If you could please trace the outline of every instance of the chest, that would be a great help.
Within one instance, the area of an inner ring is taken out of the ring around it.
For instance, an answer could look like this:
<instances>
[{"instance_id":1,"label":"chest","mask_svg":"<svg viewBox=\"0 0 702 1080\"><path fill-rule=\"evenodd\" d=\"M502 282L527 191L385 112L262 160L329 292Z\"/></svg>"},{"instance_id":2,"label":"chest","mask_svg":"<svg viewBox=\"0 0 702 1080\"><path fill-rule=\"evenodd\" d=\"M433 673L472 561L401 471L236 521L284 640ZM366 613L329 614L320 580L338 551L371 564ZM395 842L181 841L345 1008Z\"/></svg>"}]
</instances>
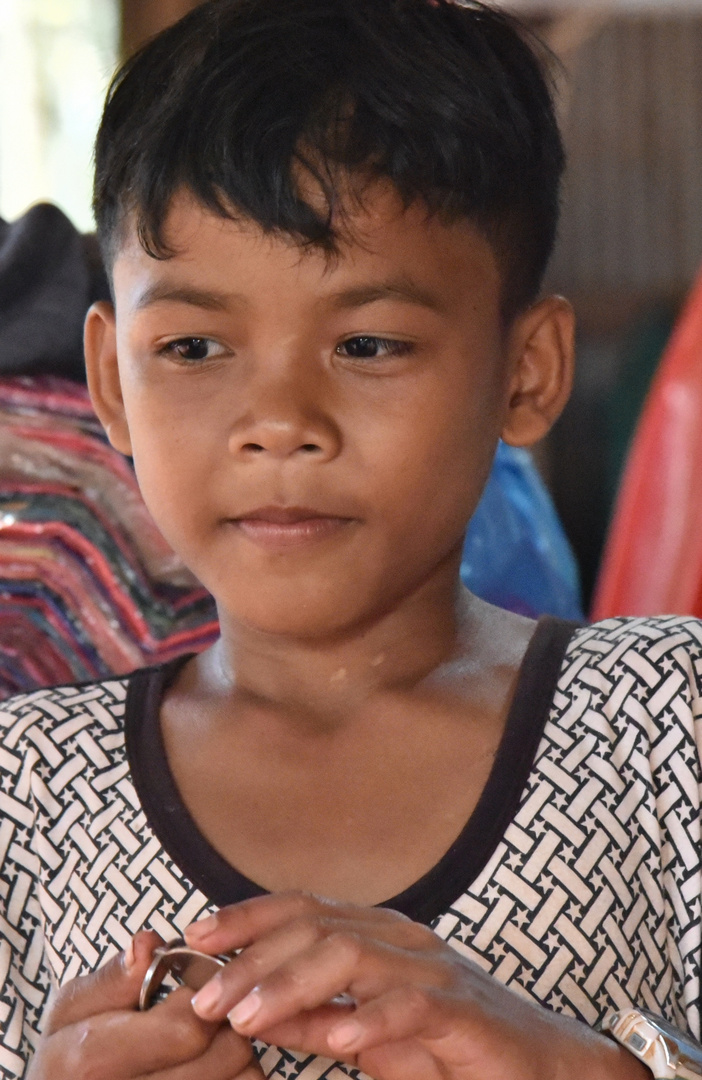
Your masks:
<instances>
[{"instance_id":1,"label":"chest","mask_svg":"<svg viewBox=\"0 0 702 1080\"><path fill-rule=\"evenodd\" d=\"M453 717L439 715L409 724L391 717L336 738L288 739L242 731L219 741L194 737L192 729L167 743L168 763L186 808L209 843L241 873L268 890L303 889L362 904L380 903L400 893L434 867L464 828L481 796L492 767L500 735L498 725L457 723Z\"/></svg>"},{"instance_id":2,"label":"chest","mask_svg":"<svg viewBox=\"0 0 702 1080\"><path fill-rule=\"evenodd\" d=\"M625 1000L639 1002L696 1029L700 958L701 866L694 839L700 803L692 787L667 814L659 833L650 830L654 807L649 774L643 776L635 746L610 771L602 768L607 755L592 738L575 771L569 758L576 743L559 731L545 742L505 830L496 830L491 854L476 874L450 881L450 898L430 916L437 933L461 953L519 992L592 1023ZM23 962L23 980L36 970L38 939L46 942L45 960L59 982L98 965L144 923L170 938L210 905L186 859L174 861L172 854L180 832L176 825L169 833L167 808L154 827L132 786L123 757L111 747L109 764L88 779L78 772L49 800L37 778L36 798L28 801L25 826L32 815L32 855L11 842L1 875L8 898L7 939ZM277 1068L297 1069L294 1059L271 1047L264 1053L266 1075L277 1075ZM48 984L39 972L27 991L35 1010Z\"/></svg>"}]
</instances>

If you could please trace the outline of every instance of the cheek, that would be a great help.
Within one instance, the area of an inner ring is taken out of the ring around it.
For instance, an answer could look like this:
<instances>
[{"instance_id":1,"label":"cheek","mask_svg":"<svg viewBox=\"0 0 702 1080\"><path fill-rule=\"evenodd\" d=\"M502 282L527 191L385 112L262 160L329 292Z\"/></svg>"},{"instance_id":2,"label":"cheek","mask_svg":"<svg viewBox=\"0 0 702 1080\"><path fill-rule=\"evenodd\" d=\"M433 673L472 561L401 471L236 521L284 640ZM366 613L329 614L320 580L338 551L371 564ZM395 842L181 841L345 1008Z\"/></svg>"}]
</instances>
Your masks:
<instances>
[{"instance_id":1,"label":"cheek","mask_svg":"<svg viewBox=\"0 0 702 1080\"><path fill-rule=\"evenodd\" d=\"M148 401L144 399L131 410L130 421L133 460L138 483L144 500L155 522L167 541L187 559L188 553L183 548L184 539L191 535L193 527L202 522L202 506L199 502L204 492L203 478L209 475L210 449L206 431L193 414L187 423L181 417L160 415L148 408Z\"/></svg>"},{"instance_id":2,"label":"cheek","mask_svg":"<svg viewBox=\"0 0 702 1080\"><path fill-rule=\"evenodd\" d=\"M460 533L476 506L490 470L499 433L499 393L493 389L479 393L465 380L455 378L426 389L416 400L404 402L399 414L367 440L369 474L385 487L384 496L398 524L408 528L422 520L423 526L440 535L443 529L450 534Z\"/></svg>"}]
</instances>

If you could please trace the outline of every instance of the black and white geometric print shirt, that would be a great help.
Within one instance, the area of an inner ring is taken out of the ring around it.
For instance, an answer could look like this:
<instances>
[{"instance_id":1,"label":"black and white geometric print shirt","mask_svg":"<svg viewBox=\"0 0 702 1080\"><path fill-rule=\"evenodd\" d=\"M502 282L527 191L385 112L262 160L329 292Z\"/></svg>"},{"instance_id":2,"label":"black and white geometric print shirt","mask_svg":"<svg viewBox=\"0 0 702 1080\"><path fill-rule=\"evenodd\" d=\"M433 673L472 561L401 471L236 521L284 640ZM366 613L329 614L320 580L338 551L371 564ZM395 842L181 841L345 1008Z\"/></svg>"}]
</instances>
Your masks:
<instances>
[{"instance_id":1,"label":"black and white geometric print shirt","mask_svg":"<svg viewBox=\"0 0 702 1080\"><path fill-rule=\"evenodd\" d=\"M433 870L387 905L432 926L440 937L514 990L593 1025L610 1009L635 1001L699 1036L701 921L700 799L702 779L702 623L690 618L614 619L581 629L552 619L541 620L525 657L503 739L484 793L459 838ZM37 691L0 704L0 1078L24 1076L50 988L90 970L127 945L131 935L145 924L171 938L203 912L263 892L226 863L200 834L181 801L168 768L158 722L160 699L177 663L96 684ZM257 1044L264 1073L272 1077L337 1080L361 1073L341 1064Z\"/></svg>"}]
</instances>

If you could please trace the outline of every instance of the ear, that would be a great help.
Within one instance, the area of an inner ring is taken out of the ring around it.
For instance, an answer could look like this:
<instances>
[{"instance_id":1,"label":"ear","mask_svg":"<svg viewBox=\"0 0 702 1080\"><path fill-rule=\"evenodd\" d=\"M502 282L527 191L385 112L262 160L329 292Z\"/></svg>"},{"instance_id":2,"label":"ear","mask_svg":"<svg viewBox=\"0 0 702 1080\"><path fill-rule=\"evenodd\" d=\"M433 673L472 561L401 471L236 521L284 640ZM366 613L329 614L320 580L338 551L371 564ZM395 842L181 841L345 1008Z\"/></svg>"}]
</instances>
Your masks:
<instances>
[{"instance_id":1,"label":"ear","mask_svg":"<svg viewBox=\"0 0 702 1080\"><path fill-rule=\"evenodd\" d=\"M124 408L117 357L115 312L112 303L101 301L92 305L87 314L84 329L84 347L88 386L93 405L113 447L126 455L131 455L131 442Z\"/></svg>"},{"instance_id":2,"label":"ear","mask_svg":"<svg viewBox=\"0 0 702 1080\"><path fill-rule=\"evenodd\" d=\"M508 335L509 380L505 418L501 437L505 442L515 446L529 446L543 438L560 414L569 397L573 382L575 322L573 308L564 298L551 296L540 301L517 318Z\"/></svg>"}]
</instances>

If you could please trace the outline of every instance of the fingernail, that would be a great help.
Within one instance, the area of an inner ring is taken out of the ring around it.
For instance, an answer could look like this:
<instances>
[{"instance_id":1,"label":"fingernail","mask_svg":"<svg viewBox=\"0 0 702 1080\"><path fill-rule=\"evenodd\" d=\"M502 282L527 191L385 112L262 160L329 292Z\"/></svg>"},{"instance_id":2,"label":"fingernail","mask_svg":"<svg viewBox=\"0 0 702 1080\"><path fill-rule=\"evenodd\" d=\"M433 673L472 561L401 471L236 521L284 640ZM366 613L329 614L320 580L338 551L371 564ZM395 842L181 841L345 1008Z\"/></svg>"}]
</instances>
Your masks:
<instances>
[{"instance_id":1,"label":"fingernail","mask_svg":"<svg viewBox=\"0 0 702 1080\"><path fill-rule=\"evenodd\" d=\"M216 978L209 981L195 996L191 1002L193 1008L197 1014L204 1018L213 1011L220 1000L221 996L221 982Z\"/></svg>"},{"instance_id":2,"label":"fingernail","mask_svg":"<svg viewBox=\"0 0 702 1080\"><path fill-rule=\"evenodd\" d=\"M123 954L123 964L125 971L129 974L133 968L135 963L135 950L134 939L132 939Z\"/></svg>"},{"instance_id":3,"label":"fingernail","mask_svg":"<svg viewBox=\"0 0 702 1080\"><path fill-rule=\"evenodd\" d=\"M360 1041L364 1033L364 1030L361 1025L354 1021L348 1021L333 1029L328 1036L327 1040L331 1048L338 1051L344 1051L350 1049Z\"/></svg>"},{"instance_id":4,"label":"fingernail","mask_svg":"<svg viewBox=\"0 0 702 1080\"><path fill-rule=\"evenodd\" d=\"M262 999L258 990L254 989L236 1006L229 1012L228 1019L233 1027L243 1027L250 1023L250 1022L260 1010L262 1003Z\"/></svg>"},{"instance_id":5,"label":"fingernail","mask_svg":"<svg viewBox=\"0 0 702 1080\"><path fill-rule=\"evenodd\" d=\"M216 915L209 915L189 925L185 932L186 937L191 937L200 939L209 935L217 928L218 922Z\"/></svg>"}]
</instances>

